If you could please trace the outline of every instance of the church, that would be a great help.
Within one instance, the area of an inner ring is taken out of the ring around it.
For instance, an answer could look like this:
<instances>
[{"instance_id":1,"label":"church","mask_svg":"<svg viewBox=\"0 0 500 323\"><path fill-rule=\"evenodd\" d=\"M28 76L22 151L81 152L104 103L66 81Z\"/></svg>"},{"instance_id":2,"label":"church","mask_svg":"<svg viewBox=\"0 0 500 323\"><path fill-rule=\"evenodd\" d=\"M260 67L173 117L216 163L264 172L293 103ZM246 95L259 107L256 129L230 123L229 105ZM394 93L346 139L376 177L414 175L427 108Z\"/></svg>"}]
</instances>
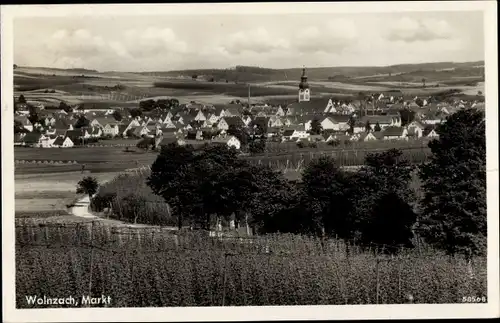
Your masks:
<instances>
[{"instance_id":1,"label":"church","mask_svg":"<svg viewBox=\"0 0 500 323\"><path fill-rule=\"evenodd\" d=\"M299 97L298 101L301 102L306 102L310 101L310 90L305 70L305 67L304 67L302 72L301 81L299 84Z\"/></svg>"}]
</instances>

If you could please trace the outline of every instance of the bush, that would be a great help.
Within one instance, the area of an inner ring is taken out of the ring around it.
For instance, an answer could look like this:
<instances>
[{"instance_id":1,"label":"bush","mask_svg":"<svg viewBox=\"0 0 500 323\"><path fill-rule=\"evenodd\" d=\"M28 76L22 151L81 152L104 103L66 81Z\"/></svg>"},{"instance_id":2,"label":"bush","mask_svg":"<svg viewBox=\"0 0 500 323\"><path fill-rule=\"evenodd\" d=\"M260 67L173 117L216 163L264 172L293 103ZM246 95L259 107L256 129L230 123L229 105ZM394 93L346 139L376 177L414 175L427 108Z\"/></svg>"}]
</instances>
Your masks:
<instances>
[{"instance_id":1,"label":"bush","mask_svg":"<svg viewBox=\"0 0 500 323\"><path fill-rule=\"evenodd\" d=\"M98 212L102 211L106 208L111 207L111 217L127 222L136 223L158 225L176 225L176 220L170 215L170 209L160 196L154 195L150 188L146 185L144 176L136 175L123 174L119 176L107 183L102 185L97 195L93 198L92 205L93 209Z\"/></svg>"}]
</instances>

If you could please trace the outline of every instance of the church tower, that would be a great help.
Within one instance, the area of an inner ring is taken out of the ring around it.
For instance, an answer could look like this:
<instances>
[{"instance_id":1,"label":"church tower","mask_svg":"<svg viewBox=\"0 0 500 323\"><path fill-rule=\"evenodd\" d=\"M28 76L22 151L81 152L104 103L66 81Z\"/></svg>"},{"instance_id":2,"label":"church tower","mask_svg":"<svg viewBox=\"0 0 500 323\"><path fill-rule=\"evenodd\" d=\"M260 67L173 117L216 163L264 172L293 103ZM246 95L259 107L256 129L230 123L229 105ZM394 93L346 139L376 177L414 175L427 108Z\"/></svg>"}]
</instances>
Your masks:
<instances>
[{"instance_id":1,"label":"church tower","mask_svg":"<svg viewBox=\"0 0 500 323\"><path fill-rule=\"evenodd\" d=\"M310 100L310 92L309 85L307 81L307 77L305 72L305 68L304 66L301 78L301 82L299 84L299 102L311 101Z\"/></svg>"}]
</instances>

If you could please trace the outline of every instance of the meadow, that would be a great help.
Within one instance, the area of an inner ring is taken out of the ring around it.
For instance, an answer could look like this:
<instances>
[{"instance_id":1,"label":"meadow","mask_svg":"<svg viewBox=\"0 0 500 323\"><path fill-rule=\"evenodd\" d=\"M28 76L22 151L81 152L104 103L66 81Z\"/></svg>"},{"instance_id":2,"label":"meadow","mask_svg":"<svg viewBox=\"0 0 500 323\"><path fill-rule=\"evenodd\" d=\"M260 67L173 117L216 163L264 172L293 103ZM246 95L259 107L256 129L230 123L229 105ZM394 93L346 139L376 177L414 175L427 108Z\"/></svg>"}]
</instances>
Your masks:
<instances>
[{"instance_id":1,"label":"meadow","mask_svg":"<svg viewBox=\"0 0 500 323\"><path fill-rule=\"evenodd\" d=\"M153 151L146 151L133 147L126 151L126 147L82 147L62 149L33 148L15 147L16 173L23 174L70 172L80 171L85 164L85 170L95 173L117 172L144 167L152 164L158 154ZM295 142L287 142L283 143L267 142L267 152L253 156L244 156L240 157L255 163L270 164L274 168L283 170L287 164L291 167L296 167L299 162L305 164L309 161L322 155L330 155L336 158L341 166L353 166L362 165L366 154L394 148L402 149L409 160L415 163L420 163L428 159L430 152L426 141L417 140L413 141L354 142L347 144L342 142L336 147L323 142L317 142L315 147L306 146L300 149ZM110 140L102 143L109 144Z\"/></svg>"},{"instance_id":2,"label":"meadow","mask_svg":"<svg viewBox=\"0 0 500 323\"><path fill-rule=\"evenodd\" d=\"M387 304L416 303L420 304L439 303L460 303L464 295L486 296L486 263L484 258L477 258L470 267L462 258L445 256L422 245L412 250L404 250L396 257L384 256L374 251L376 246L364 251L358 246L333 239L325 241L323 247L318 239L302 236L281 234L256 237L211 238L199 232L180 232L158 229L121 229L95 223L71 224L40 226L25 221L16 226L16 302L18 308L29 308L24 295L108 295L112 297L111 307L299 305Z\"/></svg>"}]
</instances>

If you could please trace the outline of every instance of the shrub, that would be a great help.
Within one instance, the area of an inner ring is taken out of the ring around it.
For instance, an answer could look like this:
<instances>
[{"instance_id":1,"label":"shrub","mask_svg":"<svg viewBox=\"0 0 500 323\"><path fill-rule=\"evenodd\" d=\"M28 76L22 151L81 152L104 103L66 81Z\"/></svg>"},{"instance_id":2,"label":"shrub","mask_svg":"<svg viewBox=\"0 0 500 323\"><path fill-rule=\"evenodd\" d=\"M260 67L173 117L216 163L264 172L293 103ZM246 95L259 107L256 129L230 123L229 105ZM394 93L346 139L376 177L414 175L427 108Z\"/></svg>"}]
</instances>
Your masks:
<instances>
[{"instance_id":1,"label":"shrub","mask_svg":"<svg viewBox=\"0 0 500 323\"><path fill-rule=\"evenodd\" d=\"M107 183L102 185L97 195L92 199L92 206L95 211L102 211L106 208L111 207L111 217L127 222L158 225L176 225L175 219L171 216L169 206L164 202L162 198L154 194L145 182L145 177L140 175L134 175L124 174L119 176Z\"/></svg>"}]
</instances>

